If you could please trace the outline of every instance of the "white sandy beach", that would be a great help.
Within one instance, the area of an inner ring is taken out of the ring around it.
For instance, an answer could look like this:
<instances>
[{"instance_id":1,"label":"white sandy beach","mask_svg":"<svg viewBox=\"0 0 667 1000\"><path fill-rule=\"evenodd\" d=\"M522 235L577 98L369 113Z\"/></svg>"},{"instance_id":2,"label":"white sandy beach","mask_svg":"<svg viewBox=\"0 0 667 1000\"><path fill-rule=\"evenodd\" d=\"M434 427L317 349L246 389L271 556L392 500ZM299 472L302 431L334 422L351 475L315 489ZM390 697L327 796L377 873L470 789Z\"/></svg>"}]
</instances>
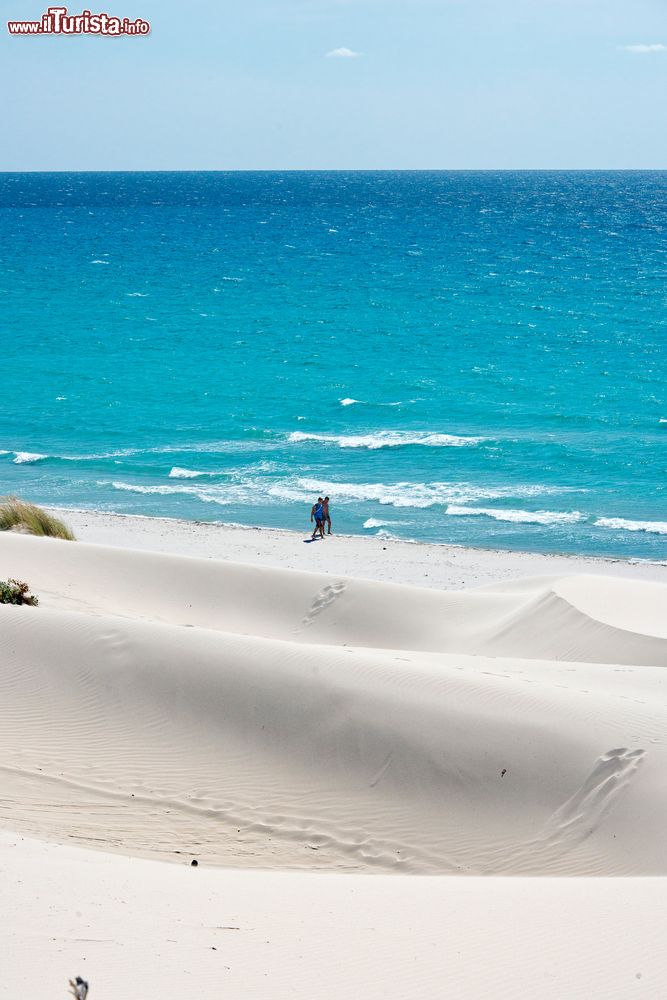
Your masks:
<instances>
[{"instance_id":1,"label":"white sandy beach","mask_svg":"<svg viewBox=\"0 0 667 1000\"><path fill-rule=\"evenodd\" d=\"M222 559L256 565L353 576L376 581L442 589L460 589L539 575L592 574L667 582L667 543L664 561L659 563L545 554L415 543L369 535L339 535L335 532L323 542L307 543L311 533L305 509L302 532L256 528L200 522L65 510L53 510L71 526L80 540L102 545L205 558Z\"/></svg>"},{"instance_id":2,"label":"white sandy beach","mask_svg":"<svg viewBox=\"0 0 667 1000\"><path fill-rule=\"evenodd\" d=\"M24 578L41 600L38 608L0 606L0 830L0 854L7 910L17 917L5 934L7 996L24 994L26 969L37 970L29 992L38 999L62 995L67 975L85 975L96 997L214 995L350 997L660 997L667 985L664 951L667 800L667 565L494 552L335 536L308 546L298 534L68 512L78 543L0 534L0 578Z\"/></svg>"}]
</instances>

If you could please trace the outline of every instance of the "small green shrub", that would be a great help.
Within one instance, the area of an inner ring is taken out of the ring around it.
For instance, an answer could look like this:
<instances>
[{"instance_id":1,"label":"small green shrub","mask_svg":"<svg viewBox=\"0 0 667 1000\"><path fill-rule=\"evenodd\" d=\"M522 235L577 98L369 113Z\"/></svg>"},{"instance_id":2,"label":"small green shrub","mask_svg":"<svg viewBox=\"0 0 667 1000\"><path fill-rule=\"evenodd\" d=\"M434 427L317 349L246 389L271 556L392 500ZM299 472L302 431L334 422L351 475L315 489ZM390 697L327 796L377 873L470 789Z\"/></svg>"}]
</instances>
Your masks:
<instances>
[{"instance_id":1,"label":"small green shrub","mask_svg":"<svg viewBox=\"0 0 667 1000\"><path fill-rule=\"evenodd\" d=\"M39 602L37 597L29 593L29 584L11 578L7 581L0 581L0 603L4 604L37 606Z\"/></svg>"},{"instance_id":2,"label":"small green shrub","mask_svg":"<svg viewBox=\"0 0 667 1000\"><path fill-rule=\"evenodd\" d=\"M75 540L75 536L69 527L57 518L49 514L38 506L25 502L15 497L10 496L0 503L0 531L14 530L37 536L46 536L69 540Z\"/></svg>"}]
</instances>

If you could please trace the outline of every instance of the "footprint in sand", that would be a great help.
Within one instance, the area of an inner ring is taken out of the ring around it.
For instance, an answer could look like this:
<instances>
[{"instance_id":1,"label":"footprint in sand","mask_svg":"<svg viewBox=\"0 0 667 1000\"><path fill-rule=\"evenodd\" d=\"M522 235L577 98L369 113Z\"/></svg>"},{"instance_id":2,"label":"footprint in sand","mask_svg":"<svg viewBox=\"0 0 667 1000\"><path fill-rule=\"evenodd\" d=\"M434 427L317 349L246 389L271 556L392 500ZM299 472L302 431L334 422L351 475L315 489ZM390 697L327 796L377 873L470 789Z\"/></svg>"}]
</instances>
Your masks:
<instances>
[{"instance_id":1,"label":"footprint in sand","mask_svg":"<svg viewBox=\"0 0 667 1000\"><path fill-rule=\"evenodd\" d=\"M614 748L600 757L592 771L577 791L551 816L544 829L541 839L545 841L558 842L583 839L595 830L612 802L630 781L646 755L646 751L642 749L630 750L626 748Z\"/></svg>"},{"instance_id":2,"label":"footprint in sand","mask_svg":"<svg viewBox=\"0 0 667 1000\"><path fill-rule=\"evenodd\" d=\"M610 807L632 779L646 755L646 751L642 749L615 748L599 757L592 771L573 795L553 813L537 836L517 845L515 849L505 853L499 865L497 857L487 870L506 871L540 871L560 860L594 833L601 823Z\"/></svg>"},{"instance_id":3,"label":"footprint in sand","mask_svg":"<svg viewBox=\"0 0 667 1000\"><path fill-rule=\"evenodd\" d=\"M346 583L342 581L337 582L326 586L316 594L308 614L304 617L301 624L301 629L310 626L319 615L339 598L346 588Z\"/></svg>"}]
</instances>

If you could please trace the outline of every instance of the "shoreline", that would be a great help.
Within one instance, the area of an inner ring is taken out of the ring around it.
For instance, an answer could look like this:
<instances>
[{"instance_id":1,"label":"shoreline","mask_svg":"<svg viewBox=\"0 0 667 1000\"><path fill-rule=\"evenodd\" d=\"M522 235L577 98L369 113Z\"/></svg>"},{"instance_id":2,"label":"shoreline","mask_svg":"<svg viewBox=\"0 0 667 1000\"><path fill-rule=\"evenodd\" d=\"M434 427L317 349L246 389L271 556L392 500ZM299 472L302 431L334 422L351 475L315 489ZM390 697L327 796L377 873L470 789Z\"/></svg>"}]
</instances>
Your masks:
<instances>
[{"instance_id":1,"label":"shoreline","mask_svg":"<svg viewBox=\"0 0 667 1000\"><path fill-rule=\"evenodd\" d=\"M523 576L589 573L667 582L667 562L611 557L584 556L568 553L557 554L482 548L363 535L333 534L324 541L308 542L309 532L302 533L289 529L259 527L67 508L47 507L51 511L68 522L80 541L141 550L332 574L433 588L452 589L496 583Z\"/></svg>"}]
</instances>

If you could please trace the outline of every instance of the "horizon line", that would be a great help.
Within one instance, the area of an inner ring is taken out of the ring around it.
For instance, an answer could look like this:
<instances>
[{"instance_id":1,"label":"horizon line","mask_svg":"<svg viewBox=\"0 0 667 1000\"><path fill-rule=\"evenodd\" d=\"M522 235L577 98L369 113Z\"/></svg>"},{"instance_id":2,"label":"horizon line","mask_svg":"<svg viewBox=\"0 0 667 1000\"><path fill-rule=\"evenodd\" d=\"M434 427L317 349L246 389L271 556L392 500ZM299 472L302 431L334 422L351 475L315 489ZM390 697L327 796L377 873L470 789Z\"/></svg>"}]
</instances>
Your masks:
<instances>
[{"instance_id":1,"label":"horizon line","mask_svg":"<svg viewBox=\"0 0 667 1000\"><path fill-rule=\"evenodd\" d=\"M323 167L311 168L307 167L201 168L194 167L180 168L58 168L0 169L0 175L13 174L84 174L163 173L167 174L208 173L403 173L640 173L644 172L659 173L667 173L667 166L655 167L643 167L398 167Z\"/></svg>"}]
</instances>

